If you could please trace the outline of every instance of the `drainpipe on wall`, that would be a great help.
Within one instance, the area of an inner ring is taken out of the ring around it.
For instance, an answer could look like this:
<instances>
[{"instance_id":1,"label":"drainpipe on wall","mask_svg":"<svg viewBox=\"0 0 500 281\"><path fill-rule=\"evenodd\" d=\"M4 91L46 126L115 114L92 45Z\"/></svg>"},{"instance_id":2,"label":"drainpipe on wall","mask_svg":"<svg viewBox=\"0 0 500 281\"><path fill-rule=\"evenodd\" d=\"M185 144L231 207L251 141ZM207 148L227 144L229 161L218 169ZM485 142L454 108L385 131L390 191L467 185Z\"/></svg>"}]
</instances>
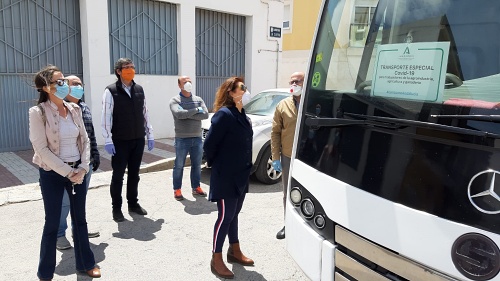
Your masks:
<instances>
[{"instance_id":1,"label":"drainpipe on wall","mask_svg":"<svg viewBox=\"0 0 500 281\"><path fill-rule=\"evenodd\" d=\"M276 71L275 88L278 88L278 84L279 64L279 41L278 39L274 40L268 38L270 37L267 37L267 41L272 41L276 42L276 50L263 49L259 49L258 52L259 53L263 51L272 52L276 52ZM262 0L260 0L260 2L267 5L267 26L269 29L269 14L270 10L269 5L269 1L273 1L283 3L283 0L269 0L265 2Z\"/></svg>"}]
</instances>

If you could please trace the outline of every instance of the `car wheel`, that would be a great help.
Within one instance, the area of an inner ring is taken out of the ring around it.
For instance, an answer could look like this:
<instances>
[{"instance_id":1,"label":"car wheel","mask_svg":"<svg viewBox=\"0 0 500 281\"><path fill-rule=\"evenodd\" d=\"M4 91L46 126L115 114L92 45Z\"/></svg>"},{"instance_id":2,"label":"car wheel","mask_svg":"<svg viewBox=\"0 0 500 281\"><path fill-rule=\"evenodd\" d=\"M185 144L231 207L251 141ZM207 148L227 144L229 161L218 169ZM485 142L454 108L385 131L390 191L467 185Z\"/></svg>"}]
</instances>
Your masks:
<instances>
[{"instance_id":1,"label":"car wheel","mask_svg":"<svg viewBox=\"0 0 500 281\"><path fill-rule=\"evenodd\" d=\"M270 146L268 146L263 153L256 170L255 173L256 179L265 184L274 184L280 181L282 173L281 172L277 172L272 166L271 150Z\"/></svg>"}]
</instances>

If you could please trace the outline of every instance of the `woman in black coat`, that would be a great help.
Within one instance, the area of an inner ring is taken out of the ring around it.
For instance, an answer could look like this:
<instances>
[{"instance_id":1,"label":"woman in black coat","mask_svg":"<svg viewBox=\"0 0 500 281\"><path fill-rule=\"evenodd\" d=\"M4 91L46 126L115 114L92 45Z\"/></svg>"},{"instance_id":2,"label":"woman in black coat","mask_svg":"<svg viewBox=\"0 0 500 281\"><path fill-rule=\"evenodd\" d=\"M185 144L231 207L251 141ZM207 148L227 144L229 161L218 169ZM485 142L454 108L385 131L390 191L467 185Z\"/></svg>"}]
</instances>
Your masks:
<instances>
[{"instance_id":1,"label":"woman in black coat","mask_svg":"<svg viewBox=\"0 0 500 281\"><path fill-rule=\"evenodd\" d=\"M214 106L215 113L211 120L211 127L203 144L208 166L212 167L211 171L209 201L217 202L218 216L214 228L211 269L214 274L222 278L233 278L234 274L226 267L222 258L222 249L224 241L227 235L230 243L227 255L228 262L235 262L244 265L253 265L254 261L243 255L239 247L238 230L238 215L242 207L249 185L249 177L252 166L252 141L253 133L251 123L243 108L244 103L250 99L250 95L246 90L243 79L238 77L231 77L222 84L217 91Z\"/></svg>"}]
</instances>

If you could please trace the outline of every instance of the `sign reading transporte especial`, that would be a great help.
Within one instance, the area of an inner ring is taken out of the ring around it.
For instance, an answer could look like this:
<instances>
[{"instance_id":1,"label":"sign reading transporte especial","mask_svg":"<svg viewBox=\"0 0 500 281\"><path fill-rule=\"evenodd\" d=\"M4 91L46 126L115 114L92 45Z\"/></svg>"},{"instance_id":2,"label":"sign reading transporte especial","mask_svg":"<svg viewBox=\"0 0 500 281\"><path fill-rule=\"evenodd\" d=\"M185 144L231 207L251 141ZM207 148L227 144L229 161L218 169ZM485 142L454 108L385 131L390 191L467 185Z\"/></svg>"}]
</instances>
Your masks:
<instances>
[{"instance_id":1,"label":"sign reading transporte especial","mask_svg":"<svg viewBox=\"0 0 500 281\"><path fill-rule=\"evenodd\" d=\"M378 47L376 60L372 83L371 94L373 96L436 102L442 102L445 82L450 42L420 42L418 43L408 43L379 45Z\"/></svg>"}]
</instances>

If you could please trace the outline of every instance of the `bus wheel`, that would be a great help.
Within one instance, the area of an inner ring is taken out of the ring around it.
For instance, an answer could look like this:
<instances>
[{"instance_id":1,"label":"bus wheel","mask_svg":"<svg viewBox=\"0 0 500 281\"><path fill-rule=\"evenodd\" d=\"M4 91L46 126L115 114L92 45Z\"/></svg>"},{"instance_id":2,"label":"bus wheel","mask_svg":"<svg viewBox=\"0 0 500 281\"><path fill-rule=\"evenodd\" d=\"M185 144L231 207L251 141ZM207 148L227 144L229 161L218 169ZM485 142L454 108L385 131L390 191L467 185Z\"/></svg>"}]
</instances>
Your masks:
<instances>
[{"instance_id":1,"label":"bus wheel","mask_svg":"<svg viewBox=\"0 0 500 281\"><path fill-rule=\"evenodd\" d=\"M271 150L270 146L268 146L263 153L256 170L255 173L256 179L265 184L274 184L280 181L282 173L281 172L277 172L272 166Z\"/></svg>"}]
</instances>

